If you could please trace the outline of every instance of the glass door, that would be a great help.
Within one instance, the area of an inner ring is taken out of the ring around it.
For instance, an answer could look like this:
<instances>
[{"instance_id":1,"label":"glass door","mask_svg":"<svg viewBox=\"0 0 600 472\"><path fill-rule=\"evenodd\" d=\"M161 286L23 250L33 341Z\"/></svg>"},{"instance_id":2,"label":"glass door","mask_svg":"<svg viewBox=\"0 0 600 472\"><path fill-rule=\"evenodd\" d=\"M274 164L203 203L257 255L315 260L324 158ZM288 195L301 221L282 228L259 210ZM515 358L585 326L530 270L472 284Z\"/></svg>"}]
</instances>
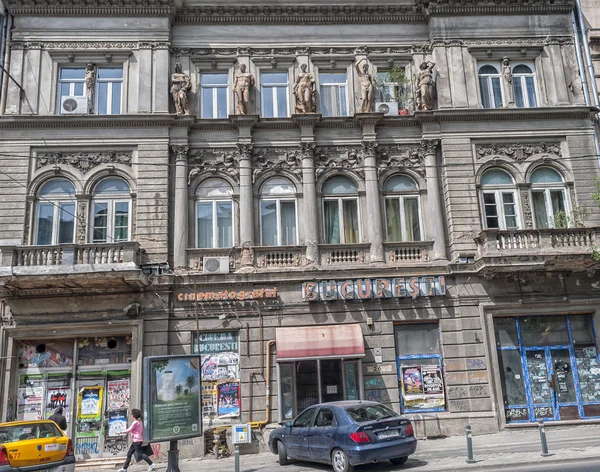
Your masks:
<instances>
[{"instance_id":1,"label":"glass door","mask_svg":"<svg viewBox=\"0 0 600 472\"><path fill-rule=\"evenodd\" d=\"M580 414L573 373L573 365L570 349L564 348L549 348L551 363L551 369L552 383L555 396L555 401L558 415L558 419L563 420L580 419Z\"/></svg>"},{"instance_id":2,"label":"glass door","mask_svg":"<svg viewBox=\"0 0 600 472\"><path fill-rule=\"evenodd\" d=\"M548 361L544 348L537 348L535 349L525 349L524 353L527 372L527 382L529 402L530 416L533 420L546 419L555 419L554 400L554 396L552 386L552 380L549 371Z\"/></svg>"}]
</instances>

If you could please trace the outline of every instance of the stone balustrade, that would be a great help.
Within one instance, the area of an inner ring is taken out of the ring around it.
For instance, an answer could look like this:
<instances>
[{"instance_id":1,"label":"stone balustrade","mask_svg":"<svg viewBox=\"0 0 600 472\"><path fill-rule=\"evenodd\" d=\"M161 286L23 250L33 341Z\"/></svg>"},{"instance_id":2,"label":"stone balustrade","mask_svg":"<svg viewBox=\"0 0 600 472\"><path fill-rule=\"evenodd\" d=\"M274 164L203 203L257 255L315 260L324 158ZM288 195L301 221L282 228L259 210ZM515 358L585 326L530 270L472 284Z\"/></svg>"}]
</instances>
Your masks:
<instances>
[{"instance_id":1,"label":"stone balustrade","mask_svg":"<svg viewBox=\"0 0 600 472\"><path fill-rule=\"evenodd\" d=\"M386 256L386 262L389 264L397 264L421 262L428 262L430 259L430 254L433 248L433 241L416 241L414 242L392 242L384 243L384 245Z\"/></svg>"},{"instance_id":2,"label":"stone balustrade","mask_svg":"<svg viewBox=\"0 0 600 472\"><path fill-rule=\"evenodd\" d=\"M257 268L286 268L301 267L306 264L306 248L303 246L289 246L267 247L255 247L254 249L256 264Z\"/></svg>"},{"instance_id":3,"label":"stone balustrade","mask_svg":"<svg viewBox=\"0 0 600 472\"><path fill-rule=\"evenodd\" d=\"M369 244L356 244L330 245L322 244L324 245L319 245L321 253L321 266L334 266L358 264L363 264L369 262Z\"/></svg>"}]
</instances>

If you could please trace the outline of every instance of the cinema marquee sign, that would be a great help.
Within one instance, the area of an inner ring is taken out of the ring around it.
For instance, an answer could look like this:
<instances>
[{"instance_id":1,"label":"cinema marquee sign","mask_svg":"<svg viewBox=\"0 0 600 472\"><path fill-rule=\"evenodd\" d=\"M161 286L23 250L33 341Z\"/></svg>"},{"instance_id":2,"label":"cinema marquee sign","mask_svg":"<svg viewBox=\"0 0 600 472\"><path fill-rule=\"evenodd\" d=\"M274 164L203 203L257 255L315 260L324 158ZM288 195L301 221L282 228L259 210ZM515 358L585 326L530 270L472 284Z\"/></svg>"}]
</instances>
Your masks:
<instances>
[{"instance_id":1,"label":"cinema marquee sign","mask_svg":"<svg viewBox=\"0 0 600 472\"><path fill-rule=\"evenodd\" d=\"M304 301L360 300L394 298L410 298L442 296L446 294L446 284L444 276L410 277L387 279L360 279L336 281L304 282L302 288L302 297Z\"/></svg>"}]
</instances>

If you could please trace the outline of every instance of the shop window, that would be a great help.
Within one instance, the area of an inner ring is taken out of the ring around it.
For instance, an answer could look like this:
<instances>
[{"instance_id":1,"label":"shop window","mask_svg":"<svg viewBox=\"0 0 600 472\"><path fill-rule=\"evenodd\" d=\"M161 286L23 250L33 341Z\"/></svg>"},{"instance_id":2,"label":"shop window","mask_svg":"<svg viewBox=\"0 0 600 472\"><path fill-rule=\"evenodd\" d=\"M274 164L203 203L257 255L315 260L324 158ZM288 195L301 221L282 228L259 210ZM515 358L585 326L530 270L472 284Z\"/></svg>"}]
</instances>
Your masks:
<instances>
[{"instance_id":1,"label":"shop window","mask_svg":"<svg viewBox=\"0 0 600 472\"><path fill-rule=\"evenodd\" d=\"M594 330L592 321L592 317L583 315L585 316L570 316L570 325L573 341L574 344L579 345L594 345Z\"/></svg>"},{"instance_id":2,"label":"shop window","mask_svg":"<svg viewBox=\"0 0 600 472\"><path fill-rule=\"evenodd\" d=\"M535 170L532 174L530 178L535 227L539 229L552 228L564 228L569 226L569 219L567 213L565 185L561 176L555 170L546 167L542 167Z\"/></svg>"},{"instance_id":3,"label":"shop window","mask_svg":"<svg viewBox=\"0 0 600 472\"><path fill-rule=\"evenodd\" d=\"M289 181L283 178L273 178L268 180L261 186L260 209L260 218L261 244L264 246L296 245L298 240L297 229L296 200L295 194L296 190L295 186Z\"/></svg>"},{"instance_id":4,"label":"shop window","mask_svg":"<svg viewBox=\"0 0 600 472\"><path fill-rule=\"evenodd\" d=\"M232 199L233 191L230 185L222 179L207 179L201 183L196 192L197 244L197 248L225 248L233 246L233 201Z\"/></svg>"},{"instance_id":5,"label":"shop window","mask_svg":"<svg viewBox=\"0 0 600 472\"><path fill-rule=\"evenodd\" d=\"M387 240L391 242L408 241L422 241L420 206L419 190L415 182L409 177L402 175L398 175L392 177L386 181L384 188L385 194L385 206L387 229Z\"/></svg>"},{"instance_id":6,"label":"shop window","mask_svg":"<svg viewBox=\"0 0 600 472\"><path fill-rule=\"evenodd\" d=\"M519 64L512 67L512 76L515 104L518 107L536 107L537 105L535 82L535 74L533 69L533 65Z\"/></svg>"},{"instance_id":7,"label":"shop window","mask_svg":"<svg viewBox=\"0 0 600 472\"><path fill-rule=\"evenodd\" d=\"M483 108L499 108L503 106L502 92L501 87L501 81L498 66L489 64L484 64L479 69L479 83Z\"/></svg>"},{"instance_id":8,"label":"shop window","mask_svg":"<svg viewBox=\"0 0 600 472\"><path fill-rule=\"evenodd\" d=\"M358 196L358 189L354 183L348 178L341 176L336 176L327 180L324 184L322 189L323 199L323 212L324 240L325 244L357 244L360 240Z\"/></svg>"},{"instance_id":9,"label":"shop window","mask_svg":"<svg viewBox=\"0 0 600 472\"><path fill-rule=\"evenodd\" d=\"M533 316L520 318L521 331L522 341L524 345L531 346L539 346L562 345L569 344L569 335L567 329L566 320L565 316Z\"/></svg>"},{"instance_id":10,"label":"shop window","mask_svg":"<svg viewBox=\"0 0 600 472\"><path fill-rule=\"evenodd\" d=\"M228 74L224 72L222 73L203 73L201 77L201 118L227 118L228 112Z\"/></svg>"},{"instance_id":11,"label":"shop window","mask_svg":"<svg viewBox=\"0 0 600 472\"><path fill-rule=\"evenodd\" d=\"M56 341L39 342L33 341L20 341L19 350L19 368L24 369L31 367L42 368L69 367L73 365L73 340L58 340Z\"/></svg>"},{"instance_id":12,"label":"shop window","mask_svg":"<svg viewBox=\"0 0 600 472\"><path fill-rule=\"evenodd\" d=\"M486 172L481 178L481 195L485 226L488 229L499 229L503 230L516 229L520 228L515 186L512 177L504 171L497 169L493 169Z\"/></svg>"},{"instance_id":13,"label":"shop window","mask_svg":"<svg viewBox=\"0 0 600 472\"><path fill-rule=\"evenodd\" d=\"M54 179L45 183L40 189L38 193L38 200L36 208L35 229L35 244L43 245L69 244L74 242L76 205L74 185L69 181L65 179Z\"/></svg>"},{"instance_id":14,"label":"shop window","mask_svg":"<svg viewBox=\"0 0 600 472\"><path fill-rule=\"evenodd\" d=\"M518 346L518 338L515 318L508 317L506 318L494 318L494 326L497 346L506 347L514 347Z\"/></svg>"},{"instance_id":15,"label":"shop window","mask_svg":"<svg viewBox=\"0 0 600 472\"><path fill-rule=\"evenodd\" d=\"M416 323L414 324L400 324L395 326L395 331L398 371L401 397L401 409L403 413L435 411L443 411L445 407L445 397L442 370L442 359L439 338L439 329L437 323Z\"/></svg>"},{"instance_id":16,"label":"shop window","mask_svg":"<svg viewBox=\"0 0 600 472\"><path fill-rule=\"evenodd\" d=\"M83 366L113 364L127 364L131 362L132 350L132 341L131 336L125 336L121 337L108 337L80 338L78 341L78 365Z\"/></svg>"},{"instance_id":17,"label":"shop window","mask_svg":"<svg viewBox=\"0 0 600 472\"><path fill-rule=\"evenodd\" d=\"M125 180L118 178L110 178L100 181L93 190L92 214L93 221L92 230L92 243L111 243L124 241L128 241L130 237L131 217L130 219L131 196L130 187Z\"/></svg>"},{"instance_id":18,"label":"shop window","mask_svg":"<svg viewBox=\"0 0 600 472\"><path fill-rule=\"evenodd\" d=\"M339 116L348 116L347 80L346 73L319 73L320 89L321 114L326 117Z\"/></svg>"},{"instance_id":19,"label":"shop window","mask_svg":"<svg viewBox=\"0 0 600 472\"><path fill-rule=\"evenodd\" d=\"M266 118L280 118L289 116L288 105L288 74L283 72L261 72L261 89L262 111L262 116Z\"/></svg>"},{"instance_id":20,"label":"shop window","mask_svg":"<svg viewBox=\"0 0 600 472\"><path fill-rule=\"evenodd\" d=\"M521 353L517 350L502 350L498 352L499 369L504 401L504 405L523 405L527 402L521 359Z\"/></svg>"}]
</instances>

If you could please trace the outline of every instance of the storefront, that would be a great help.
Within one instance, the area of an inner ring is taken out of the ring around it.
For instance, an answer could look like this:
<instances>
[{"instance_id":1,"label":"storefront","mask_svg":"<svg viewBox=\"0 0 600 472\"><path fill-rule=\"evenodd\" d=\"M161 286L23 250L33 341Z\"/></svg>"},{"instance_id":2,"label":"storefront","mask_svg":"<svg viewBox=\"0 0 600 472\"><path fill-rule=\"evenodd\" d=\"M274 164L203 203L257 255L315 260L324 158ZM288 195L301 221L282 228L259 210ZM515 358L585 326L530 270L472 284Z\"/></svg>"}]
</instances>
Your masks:
<instances>
[{"instance_id":1,"label":"storefront","mask_svg":"<svg viewBox=\"0 0 600 472\"><path fill-rule=\"evenodd\" d=\"M580 314L576 315L524 316L495 318L494 327L506 423L522 423L540 420L553 421L600 418L600 369L595 328L592 315Z\"/></svg>"}]
</instances>

